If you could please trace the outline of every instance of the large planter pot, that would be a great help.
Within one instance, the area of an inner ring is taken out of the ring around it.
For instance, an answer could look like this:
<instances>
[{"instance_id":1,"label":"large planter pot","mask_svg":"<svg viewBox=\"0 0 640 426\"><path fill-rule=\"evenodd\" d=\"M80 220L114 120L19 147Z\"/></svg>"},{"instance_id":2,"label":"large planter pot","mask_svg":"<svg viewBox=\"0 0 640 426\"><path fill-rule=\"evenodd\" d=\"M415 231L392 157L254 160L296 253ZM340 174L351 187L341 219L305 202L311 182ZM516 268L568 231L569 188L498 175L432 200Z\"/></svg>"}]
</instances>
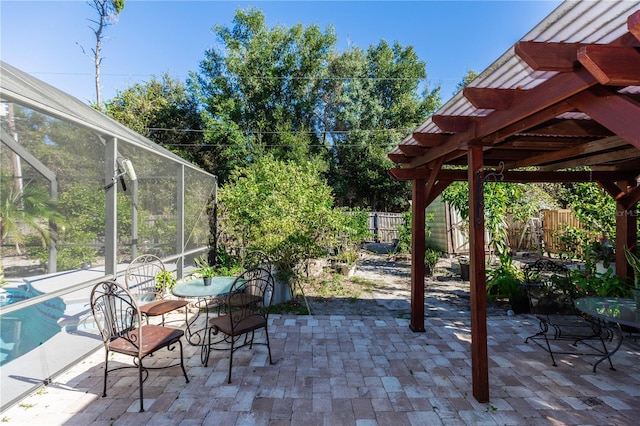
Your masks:
<instances>
[{"instance_id":1,"label":"large planter pot","mask_svg":"<svg viewBox=\"0 0 640 426\"><path fill-rule=\"evenodd\" d=\"M601 274L606 273L608 269L612 269L612 272L615 276L616 271L616 267L615 263L610 263L608 267L604 267L604 265L602 261L595 263L596 271L597 273Z\"/></svg>"},{"instance_id":2,"label":"large planter pot","mask_svg":"<svg viewBox=\"0 0 640 426\"><path fill-rule=\"evenodd\" d=\"M357 270L357 264L355 264L355 263L351 265L344 263L340 263L336 265L336 271L341 274L349 278L353 277L355 274Z\"/></svg>"},{"instance_id":3,"label":"large planter pot","mask_svg":"<svg viewBox=\"0 0 640 426\"><path fill-rule=\"evenodd\" d=\"M272 299L272 305L276 305L290 301L292 297L291 290L289 283L284 281L278 277L278 271L274 269L272 273L274 278L274 293Z\"/></svg>"},{"instance_id":4,"label":"large planter pot","mask_svg":"<svg viewBox=\"0 0 640 426\"><path fill-rule=\"evenodd\" d=\"M464 262L460 262L460 269L461 279L464 281L469 281L470 277L470 267L469 263Z\"/></svg>"},{"instance_id":5,"label":"large planter pot","mask_svg":"<svg viewBox=\"0 0 640 426\"><path fill-rule=\"evenodd\" d=\"M526 295L524 296L518 296L510 298L510 302L511 308L515 314L521 314L530 312L530 308L529 301Z\"/></svg>"},{"instance_id":6,"label":"large planter pot","mask_svg":"<svg viewBox=\"0 0 640 426\"><path fill-rule=\"evenodd\" d=\"M637 288L632 289L633 295L636 305L636 309L639 309L640 311L640 289L636 287Z\"/></svg>"}]
</instances>

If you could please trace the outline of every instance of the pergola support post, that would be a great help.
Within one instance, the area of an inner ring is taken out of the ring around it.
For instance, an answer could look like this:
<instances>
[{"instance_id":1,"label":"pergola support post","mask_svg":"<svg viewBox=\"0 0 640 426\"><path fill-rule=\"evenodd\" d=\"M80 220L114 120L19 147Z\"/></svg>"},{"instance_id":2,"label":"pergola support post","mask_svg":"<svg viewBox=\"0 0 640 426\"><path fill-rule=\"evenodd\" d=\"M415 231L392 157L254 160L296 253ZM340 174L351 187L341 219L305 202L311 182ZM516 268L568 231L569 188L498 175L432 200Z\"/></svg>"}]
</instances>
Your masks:
<instances>
[{"instance_id":1,"label":"pergola support post","mask_svg":"<svg viewBox=\"0 0 640 426\"><path fill-rule=\"evenodd\" d=\"M411 267L411 312L410 329L415 332L425 332L424 319L424 314L425 288L424 284L425 274L425 234L426 182L424 179L417 179L412 181L412 247L411 254L412 258Z\"/></svg>"},{"instance_id":2,"label":"pergola support post","mask_svg":"<svg viewBox=\"0 0 640 426\"><path fill-rule=\"evenodd\" d=\"M616 202L616 274L619 278L626 279L634 277L633 270L627 261L624 251L625 246L630 248L631 252L638 253L637 246L637 204L634 204L631 209L626 208L620 202Z\"/></svg>"},{"instance_id":3,"label":"pergola support post","mask_svg":"<svg viewBox=\"0 0 640 426\"><path fill-rule=\"evenodd\" d=\"M468 152L469 215L470 256L471 330L472 385L474 398L479 402L484 403L489 401L488 361L487 348L486 297L485 247L484 234L485 230L484 221L484 177L483 152L481 146L472 146Z\"/></svg>"}]
</instances>

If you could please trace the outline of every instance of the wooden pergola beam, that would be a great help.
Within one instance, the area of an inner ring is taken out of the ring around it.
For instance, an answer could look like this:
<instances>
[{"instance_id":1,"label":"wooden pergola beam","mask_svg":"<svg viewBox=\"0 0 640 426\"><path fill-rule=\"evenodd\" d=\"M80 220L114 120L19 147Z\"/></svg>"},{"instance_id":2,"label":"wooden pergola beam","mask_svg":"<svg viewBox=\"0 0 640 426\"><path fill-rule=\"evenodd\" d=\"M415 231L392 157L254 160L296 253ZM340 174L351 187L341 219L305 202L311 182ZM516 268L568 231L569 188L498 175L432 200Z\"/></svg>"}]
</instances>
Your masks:
<instances>
[{"instance_id":1,"label":"wooden pergola beam","mask_svg":"<svg viewBox=\"0 0 640 426\"><path fill-rule=\"evenodd\" d=\"M640 41L640 11L637 11L631 15L627 18L627 27L629 31L636 39L636 40Z\"/></svg>"},{"instance_id":2,"label":"wooden pergola beam","mask_svg":"<svg viewBox=\"0 0 640 426\"><path fill-rule=\"evenodd\" d=\"M470 277L471 337L472 371L472 382L473 394L478 402L489 402L489 394L487 338L486 305L486 293L485 246L484 235L485 231L484 220L484 194L483 185L484 177L483 152L481 146L472 146L468 154L469 216Z\"/></svg>"},{"instance_id":3,"label":"wooden pergola beam","mask_svg":"<svg viewBox=\"0 0 640 426\"><path fill-rule=\"evenodd\" d=\"M527 41L520 41L514 46L515 53L535 71L573 72L581 66L577 60L577 50L584 45L580 43L554 43Z\"/></svg>"},{"instance_id":4,"label":"wooden pergola beam","mask_svg":"<svg viewBox=\"0 0 640 426\"><path fill-rule=\"evenodd\" d=\"M425 220L426 196L426 180L422 179L417 179L412 181L412 198L411 209L412 213L411 246L412 251L411 274L411 311L409 328L415 332L426 332L424 324L424 278L426 269L424 256L425 250L425 230L426 224ZM421 256L416 256L415 253L421 253Z\"/></svg>"},{"instance_id":5,"label":"wooden pergola beam","mask_svg":"<svg viewBox=\"0 0 640 426\"><path fill-rule=\"evenodd\" d=\"M605 181L617 181L625 179L633 179L639 172L629 171L557 171L551 172L529 171L515 171L507 170L503 172L503 182L518 183L546 183L544 182L555 183L588 182ZM418 169L400 168L396 168L389 170L389 174L396 180L409 180L422 179L426 181L431 174L431 170L423 167ZM437 180L452 181L463 181L467 180L467 170L459 170L441 169L437 175Z\"/></svg>"},{"instance_id":6,"label":"wooden pergola beam","mask_svg":"<svg viewBox=\"0 0 640 426\"><path fill-rule=\"evenodd\" d=\"M447 142L451 138L451 134L433 133L426 133L414 132L412 136L419 144L426 147L430 147L439 146Z\"/></svg>"},{"instance_id":7,"label":"wooden pergola beam","mask_svg":"<svg viewBox=\"0 0 640 426\"><path fill-rule=\"evenodd\" d=\"M517 168L543 164L563 159L602 151L619 147L628 143L617 136L614 136L606 139L594 141L564 149L532 156L522 160L505 164L505 168L509 169L513 169Z\"/></svg>"},{"instance_id":8,"label":"wooden pergola beam","mask_svg":"<svg viewBox=\"0 0 640 426\"><path fill-rule=\"evenodd\" d=\"M635 47L621 46L593 45L589 45L579 48L577 55L578 60L602 85L628 86L640 84L640 53Z\"/></svg>"},{"instance_id":9,"label":"wooden pergola beam","mask_svg":"<svg viewBox=\"0 0 640 426\"><path fill-rule=\"evenodd\" d=\"M475 108L482 109L489 109L500 110L507 109L522 96L522 94L527 92L517 89L480 88L476 87L465 87L463 90L463 94Z\"/></svg>"},{"instance_id":10,"label":"wooden pergola beam","mask_svg":"<svg viewBox=\"0 0 640 426\"><path fill-rule=\"evenodd\" d=\"M412 145L404 144L398 146L399 150L403 152L402 153L408 157L417 157L422 155L425 154L428 149L429 148L419 145Z\"/></svg>"},{"instance_id":11,"label":"wooden pergola beam","mask_svg":"<svg viewBox=\"0 0 640 426\"><path fill-rule=\"evenodd\" d=\"M568 168L572 168L596 165L596 164L603 163L640 158L640 151L634 147L623 149L612 152L606 152L601 154L593 155L582 158L571 159L561 162L556 162L551 165L538 167L540 171L550 171Z\"/></svg>"},{"instance_id":12,"label":"wooden pergola beam","mask_svg":"<svg viewBox=\"0 0 640 426\"><path fill-rule=\"evenodd\" d=\"M463 132L471 128L474 124L479 118L474 116L463 116L441 115L432 115L432 120L442 131L447 132Z\"/></svg>"},{"instance_id":13,"label":"wooden pergola beam","mask_svg":"<svg viewBox=\"0 0 640 426\"><path fill-rule=\"evenodd\" d=\"M640 103L626 97L615 92L608 90L601 86L598 86L582 92L572 97L569 102L577 108L587 114L593 119L597 121L636 147L640 149L640 133L638 130L638 123L640 123Z\"/></svg>"},{"instance_id":14,"label":"wooden pergola beam","mask_svg":"<svg viewBox=\"0 0 640 426\"><path fill-rule=\"evenodd\" d=\"M551 78L546 82L532 89L527 91L527 102L521 102L509 109L496 111L478 121L469 129L451 135L445 144L432 148L422 157L412 159L409 166L414 168L427 163L441 156L446 155L479 138L494 134L512 125L509 132L503 132L499 138L505 138L519 132L518 121L530 116L542 110L546 110L547 114L539 117L539 121L533 124L539 124L553 117L545 115L552 113L558 113L552 107L570 97L596 84L598 80L585 70L580 70L573 73L561 73ZM568 107L561 107L558 109L566 111Z\"/></svg>"},{"instance_id":15,"label":"wooden pergola beam","mask_svg":"<svg viewBox=\"0 0 640 426\"><path fill-rule=\"evenodd\" d=\"M527 130L527 134L542 135L540 136L551 135L555 137L562 136L578 137L582 136L597 137L603 137L612 136L612 132L602 126L593 120L559 119L552 119L542 125L533 127Z\"/></svg>"}]
</instances>

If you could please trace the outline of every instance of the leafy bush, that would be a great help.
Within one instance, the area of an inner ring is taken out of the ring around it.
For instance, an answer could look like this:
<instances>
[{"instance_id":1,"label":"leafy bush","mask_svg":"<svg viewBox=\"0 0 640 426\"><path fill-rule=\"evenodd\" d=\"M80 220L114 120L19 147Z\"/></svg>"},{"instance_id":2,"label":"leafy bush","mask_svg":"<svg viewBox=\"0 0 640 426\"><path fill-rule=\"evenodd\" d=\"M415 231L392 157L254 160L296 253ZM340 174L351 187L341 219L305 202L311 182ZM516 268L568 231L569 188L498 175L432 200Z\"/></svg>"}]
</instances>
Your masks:
<instances>
[{"instance_id":1,"label":"leafy bush","mask_svg":"<svg viewBox=\"0 0 640 426\"><path fill-rule=\"evenodd\" d=\"M600 239L591 242L587 247L584 254L585 262L591 264L595 264L601 261L604 268L608 268L611 263L615 261L615 247L610 242L605 239Z\"/></svg>"},{"instance_id":2,"label":"leafy bush","mask_svg":"<svg viewBox=\"0 0 640 426\"><path fill-rule=\"evenodd\" d=\"M411 253L412 223L412 213L409 211L403 213L403 219L402 223L396 226L398 233L398 241L394 250L395 253L400 254L407 254ZM432 213L428 213L425 218L425 237L427 238L431 236L431 230L429 223L435 219L435 215Z\"/></svg>"},{"instance_id":3,"label":"leafy bush","mask_svg":"<svg viewBox=\"0 0 640 426\"><path fill-rule=\"evenodd\" d=\"M575 297L590 296L613 297L631 297L631 289L624 281L615 275L611 269L604 273L591 273L588 271L571 270L571 280L575 286Z\"/></svg>"},{"instance_id":4,"label":"leafy bush","mask_svg":"<svg viewBox=\"0 0 640 426\"><path fill-rule=\"evenodd\" d=\"M500 298L508 298L511 300L515 298L522 297L526 295L524 287L522 284L523 278L523 272L513 263L513 259L509 256L505 254L500 254L500 264L497 268L491 269L487 271L487 295L491 298L497 299Z\"/></svg>"},{"instance_id":5,"label":"leafy bush","mask_svg":"<svg viewBox=\"0 0 640 426\"><path fill-rule=\"evenodd\" d=\"M174 276L173 272L167 270L163 270L165 271L158 272L155 277L155 287L157 291L171 290L176 285L177 281L176 277Z\"/></svg>"},{"instance_id":6,"label":"leafy bush","mask_svg":"<svg viewBox=\"0 0 640 426\"><path fill-rule=\"evenodd\" d=\"M439 251L429 248L425 249L425 258L426 276L432 276L435 271L435 267L440 258L441 254Z\"/></svg>"},{"instance_id":7,"label":"leafy bush","mask_svg":"<svg viewBox=\"0 0 640 426\"><path fill-rule=\"evenodd\" d=\"M560 257L564 259L579 259L584 257L583 248L589 245L590 238L587 231L575 227L567 226L561 231L555 232L552 236L558 249L560 252Z\"/></svg>"},{"instance_id":8,"label":"leafy bush","mask_svg":"<svg viewBox=\"0 0 640 426\"><path fill-rule=\"evenodd\" d=\"M340 240L346 238L349 244L360 237L365 222L361 223L363 215L350 215L343 211L333 208L333 199L331 189L321 177L318 168L314 163L298 164L276 160L270 156L264 156L245 168L238 168L232 174L231 180L220 189L218 198L223 217L221 224L224 232L238 247L265 252L272 260L275 269L280 271L280 279L291 279L296 266L305 260L326 255L330 248L342 244Z\"/></svg>"}]
</instances>

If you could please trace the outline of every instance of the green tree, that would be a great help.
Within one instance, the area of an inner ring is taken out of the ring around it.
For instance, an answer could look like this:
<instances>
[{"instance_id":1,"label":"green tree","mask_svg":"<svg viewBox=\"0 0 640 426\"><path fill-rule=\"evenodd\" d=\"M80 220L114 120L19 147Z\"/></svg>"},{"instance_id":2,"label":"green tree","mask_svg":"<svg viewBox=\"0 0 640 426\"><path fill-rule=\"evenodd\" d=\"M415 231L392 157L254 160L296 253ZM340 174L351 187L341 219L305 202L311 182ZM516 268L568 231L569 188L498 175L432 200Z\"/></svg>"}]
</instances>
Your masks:
<instances>
[{"instance_id":1,"label":"green tree","mask_svg":"<svg viewBox=\"0 0 640 426\"><path fill-rule=\"evenodd\" d=\"M498 254L505 252L508 247L508 226L509 220L524 221L531 217L537 217L541 209L550 207L553 203L549 196L538 186L531 184L488 182L484 186L484 202L485 226L490 233L491 237L490 245L495 249ZM447 202L458 210L463 220L467 220L469 216L469 207L468 203L469 191L467 182L453 182L442 194L443 201Z\"/></svg>"},{"instance_id":2,"label":"green tree","mask_svg":"<svg viewBox=\"0 0 640 426\"><path fill-rule=\"evenodd\" d=\"M557 195L558 199L562 201L564 207L570 208L582 224L586 226L589 231L597 233L603 238L611 239L615 239L616 207L615 200L610 196L596 183L574 183L560 186Z\"/></svg>"},{"instance_id":3,"label":"green tree","mask_svg":"<svg viewBox=\"0 0 640 426\"><path fill-rule=\"evenodd\" d=\"M323 33L318 26L304 27L300 24L288 28L284 27L266 28L264 13L255 9L237 11L231 28L218 25L213 29L220 42L220 49L207 49L198 74L192 73L188 81L190 88L198 97L203 106L203 117L206 142L216 151L211 166L223 183L236 166L242 166L270 152L282 159L292 159L299 161L314 153L310 147L317 144L315 133L316 123L316 88L319 76L337 39L331 27Z\"/></svg>"},{"instance_id":4,"label":"green tree","mask_svg":"<svg viewBox=\"0 0 640 426\"><path fill-rule=\"evenodd\" d=\"M190 161L197 163L206 169L208 156L207 147L203 147L202 127L197 102L188 92L184 83L174 80L166 73L159 79L153 78L148 82L135 84L124 90L117 93L115 97L106 102L104 111L107 115L140 134L150 139Z\"/></svg>"},{"instance_id":5,"label":"green tree","mask_svg":"<svg viewBox=\"0 0 640 426\"><path fill-rule=\"evenodd\" d=\"M419 87L426 79L425 64L418 59L412 47L404 48L397 42L391 45L381 40L378 45L370 47L366 53L356 48L333 58L329 66L330 79L322 87L324 109L323 118L324 131L330 135L332 159L329 180L335 191L338 204L366 208L404 210L409 196L409 185L405 182L397 182L389 179L387 171L394 166L385 154L411 129L433 112L440 103L439 86L431 91L425 86L422 98L417 95Z\"/></svg>"},{"instance_id":6,"label":"green tree","mask_svg":"<svg viewBox=\"0 0 640 426\"><path fill-rule=\"evenodd\" d=\"M462 81L459 82L456 87L452 95L455 95L461 91L470 83L476 78L478 74L474 71L470 69L468 69L466 74Z\"/></svg>"},{"instance_id":7,"label":"green tree","mask_svg":"<svg viewBox=\"0 0 640 426\"><path fill-rule=\"evenodd\" d=\"M30 233L26 233L24 227L35 233L42 246L46 246L50 242L51 234L50 221L61 220L57 210L56 204L51 198L47 189L35 182L25 184L20 190L16 190L11 178L3 176L0 180L0 245L4 244L6 239L10 237L18 252L22 252L20 246L25 244Z\"/></svg>"}]
</instances>

